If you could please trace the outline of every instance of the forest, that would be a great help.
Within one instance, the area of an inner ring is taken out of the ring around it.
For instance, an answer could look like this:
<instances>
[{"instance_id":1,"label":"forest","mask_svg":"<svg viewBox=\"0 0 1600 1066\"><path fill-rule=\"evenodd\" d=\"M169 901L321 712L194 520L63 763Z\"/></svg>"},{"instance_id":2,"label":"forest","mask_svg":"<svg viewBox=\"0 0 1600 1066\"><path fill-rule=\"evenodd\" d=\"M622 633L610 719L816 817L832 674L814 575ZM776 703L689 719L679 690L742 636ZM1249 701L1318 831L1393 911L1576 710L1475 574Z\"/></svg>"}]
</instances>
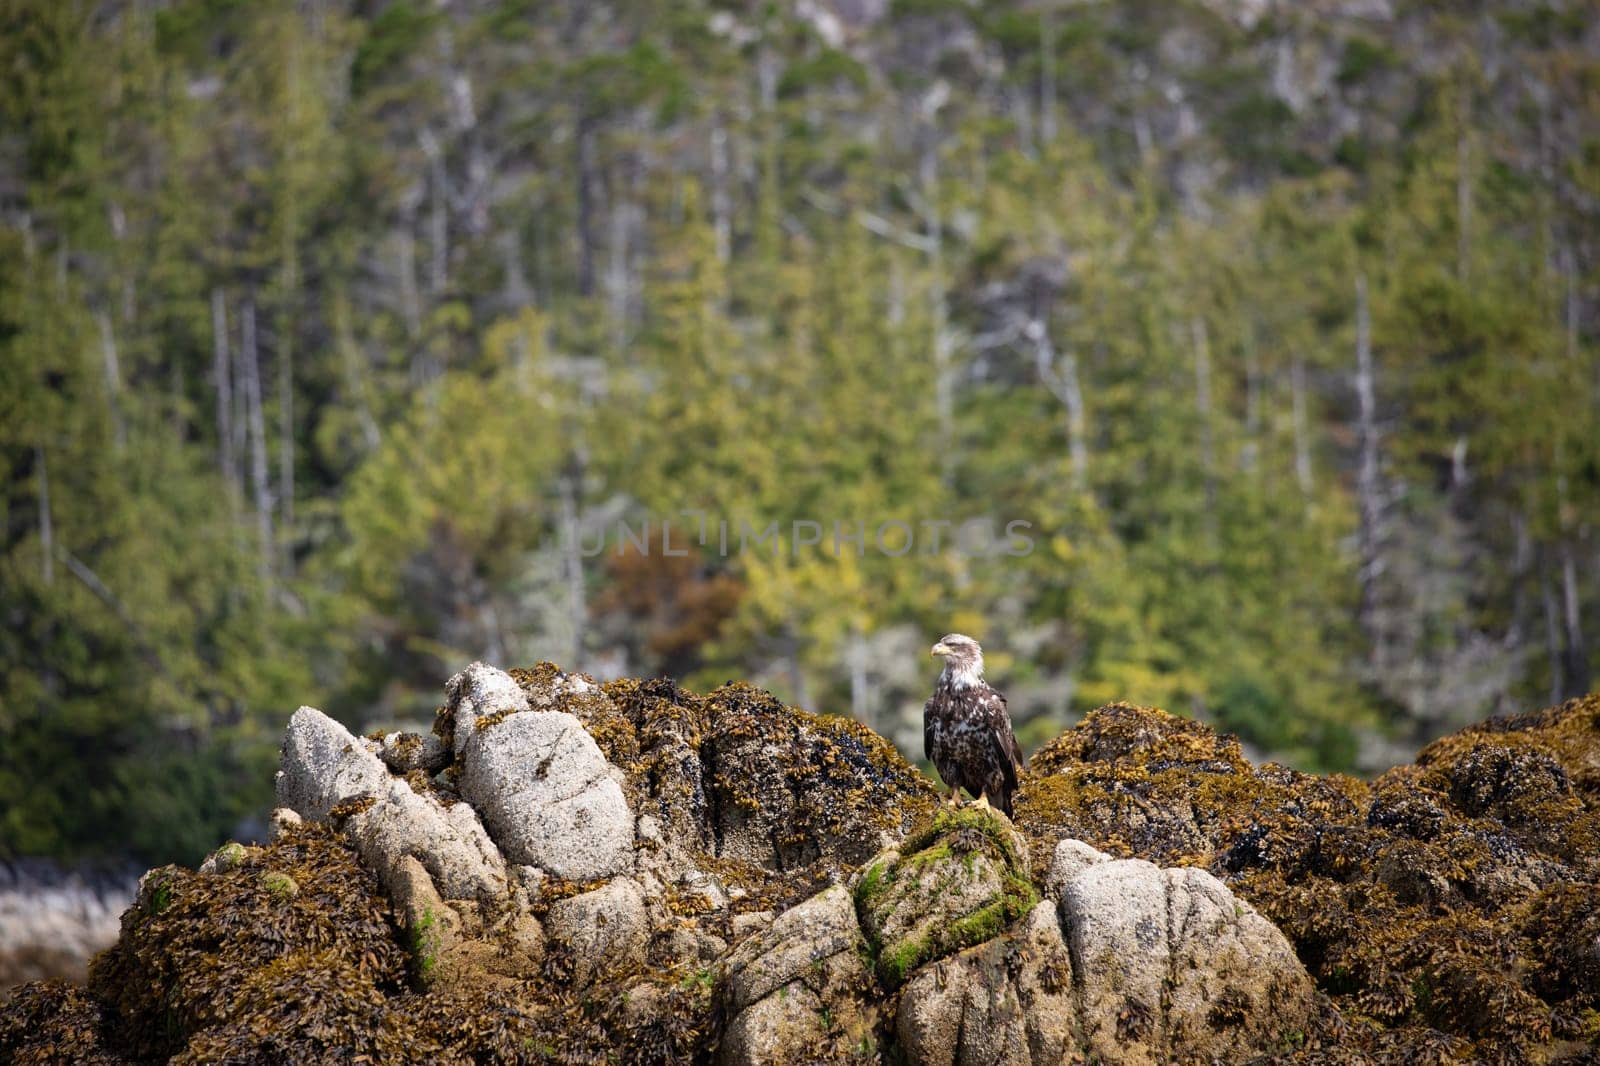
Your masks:
<instances>
[{"instance_id":1,"label":"forest","mask_svg":"<svg viewBox=\"0 0 1600 1066\"><path fill-rule=\"evenodd\" d=\"M1162 707L1237 734L1252 754L1311 770L1372 771L1471 721L1588 692L1600 653L1600 6L1588 0L1001 0L0 0L0 857L190 862L265 811L282 723L303 702L363 729L431 721L443 678L475 659L516 666L546 659L602 677L670 675L694 690L745 677L808 709L862 719L919 759L931 642L950 630L979 637L1028 750L1114 699ZM970 551L953 533L975 523L1005 545L1008 523L1025 523L1028 551ZM781 543L723 547L744 525Z\"/></svg>"}]
</instances>

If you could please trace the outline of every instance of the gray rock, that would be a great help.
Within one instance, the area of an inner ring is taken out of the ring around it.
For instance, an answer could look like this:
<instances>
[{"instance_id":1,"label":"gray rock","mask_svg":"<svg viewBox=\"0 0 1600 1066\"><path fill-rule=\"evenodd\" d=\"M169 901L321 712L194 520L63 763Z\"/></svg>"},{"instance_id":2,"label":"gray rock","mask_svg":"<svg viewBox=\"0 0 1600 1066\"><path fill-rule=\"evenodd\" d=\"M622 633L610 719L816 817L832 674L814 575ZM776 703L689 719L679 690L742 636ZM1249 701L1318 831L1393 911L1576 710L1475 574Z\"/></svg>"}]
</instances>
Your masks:
<instances>
[{"instance_id":1,"label":"gray rock","mask_svg":"<svg viewBox=\"0 0 1600 1066\"><path fill-rule=\"evenodd\" d=\"M876 949L878 977L890 988L898 987L917 967L974 944L992 939L1036 902L1028 878L1026 844L1002 816L967 812L940 815L932 835L908 843L906 853L885 862L886 855L864 870L854 889L863 928Z\"/></svg>"},{"instance_id":2,"label":"gray rock","mask_svg":"<svg viewBox=\"0 0 1600 1066\"><path fill-rule=\"evenodd\" d=\"M1270 1051L1284 1032L1305 1028L1312 1009L1313 985L1282 934L1205 870L1181 868L1162 870L1143 860L1118 860L1090 866L1068 882L1059 906L1078 969L1085 1042L1103 1061L1133 1063L1236 1057L1246 1051Z\"/></svg>"},{"instance_id":3,"label":"gray rock","mask_svg":"<svg viewBox=\"0 0 1600 1066\"><path fill-rule=\"evenodd\" d=\"M769 927L740 944L729 959L727 980L731 1006L740 1011L792 981L817 962L842 952L853 951L863 941L850 894L843 886L833 886L778 916Z\"/></svg>"},{"instance_id":4,"label":"gray rock","mask_svg":"<svg viewBox=\"0 0 1600 1066\"><path fill-rule=\"evenodd\" d=\"M505 863L470 806L458 803L446 808L431 796L418 795L404 779L389 778L387 786L370 807L349 817L344 828L365 863L387 884L402 859L416 858L426 870L445 899L495 899L507 892Z\"/></svg>"},{"instance_id":5,"label":"gray rock","mask_svg":"<svg viewBox=\"0 0 1600 1066\"><path fill-rule=\"evenodd\" d=\"M423 987L430 987L443 978L448 979L454 968L452 964L461 953L463 922L459 913L441 898L429 873L417 858L405 854L397 859L385 878L385 890L394 904L410 955L413 976Z\"/></svg>"},{"instance_id":6,"label":"gray rock","mask_svg":"<svg viewBox=\"0 0 1600 1066\"><path fill-rule=\"evenodd\" d=\"M442 769L450 762L451 754L436 735L400 732L388 734L382 739L379 757L392 772L403 774L417 769L433 775Z\"/></svg>"},{"instance_id":7,"label":"gray rock","mask_svg":"<svg viewBox=\"0 0 1600 1066\"><path fill-rule=\"evenodd\" d=\"M505 863L469 805L456 804L448 809L431 796L418 795L405 780L391 776L381 761L341 725L312 708L303 707L292 717L285 738L277 786L278 802L307 818L323 819L341 802L365 798L370 805L347 818L344 830L367 866L373 870L393 893L403 859L414 858L424 867L445 899L491 899L506 893Z\"/></svg>"},{"instance_id":8,"label":"gray rock","mask_svg":"<svg viewBox=\"0 0 1600 1066\"><path fill-rule=\"evenodd\" d=\"M529 704L526 695L509 674L482 662L474 662L464 670L450 678L445 687L447 709L453 720L454 754L459 755L475 731L476 720L482 716L528 710Z\"/></svg>"},{"instance_id":9,"label":"gray rock","mask_svg":"<svg viewBox=\"0 0 1600 1066\"><path fill-rule=\"evenodd\" d=\"M1094 865L1068 883L1060 907L1075 961L1079 964L1085 1035L1091 1054L1111 1063L1156 1063L1165 1044L1165 1027L1161 1012L1163 986L1171 972L1172 956L1167 927L1167 883L1158 866L1142 860L1123 860Z\"/></svg>"},{"instance_id":10,"label":"gray rock","mask_svg":"<svg viewBox=\"0 0 1600 1066\"><path fill-rule=\"evenodd\" d=\"M693 965L701 965L714 962L726 954L728 946L726 941L716 935L686 923L669 930L663 938L663 947L668 957L678 962Z\"/></svg>"},{"instance_id":11,"label":"gray rock","mask_svg":"<svg viewBox=\"0 0 1600 1066\"><path fill-rule=\"evenodd\" d=\"M575 716L559 712L514 713L483 728L472 725L463 744L458 720L462 794L478 809L497 842L511 862L536 866L557 877L583 881L618 875L632 869L634 817L600 750Z\"/></svg>"},{"instance_id":12,"label":"gray rock","mask_svg":"<svg viewBox=\"0 0 1600 1066\"><path fill-rule=\"evenodd\" d=\"M249 847L236 842L230 842L221 846L208 856L197 869L197 873L220 874L257 861L263 853L260 847Z\"/></svg>"},{"instance_id":13,"label":"gray rock","mask_svg":"<svg viewBox=\"0 0 1600 1066\"><path fill-rule=\"evenodd\" d=\"M724 1033L717 1060L729 1066L761 1066L805 1060L830 1061L842 1059L871 1041L873 1013L865 994L872 984L862 958L864 946L849 891L835 885L779 916L770 927L740 944L729 958L723 994L733 1016Z\"/></svg>"},{"instance_id":14,"label":"gray rock","mask_svg":"<svg viewBox=\"0 0 1600 1066\"><path fill-rule=\"evenodd\" d=\"M896 1033L908 1061L924 1066L1040 1066L1084 1061L1077 1040L1070 956L1059 927L1053 904L1041 901L1017 927L1000 939L966 950L921 969L902 991L897 1010Z\"/></svg>"},{"instance_id":15,"label":"gray rock","mask_svg":"<svg viewBox=\"0 0 1600 1066\"><path fill-rule=\"evenodd\" d=\"M734 942L740 942L766 929L773 923L775 916L772 911L743 912L733 916L730 923L730 929Z\"/></svg>"},{"instance_id":16,"label":"gray rock","mask_svg":"<svg viewBox=\"0 0 1600 1066\"><path fill-rule=\"evenodd\" d=\"M386 790L390 776L383 763L343 726L316 709L302 706L291 718L285 734L276 786L277 803L311 820L324 819L333 807L346 800L376 794Z\"/></svg>"},{"instance_id":17,"label":"gray rock","mask_svg":"<svg viewBox=\"0 0 1600 1066\"><path fill-rule=\"evenodd\" d=\"M1195 1060L1229 1058L1241 1045L1260 1051L1271 1050L1285 1033L1309 1028L1315 992L1312 981L1281 931L1205 870L1191 868L1173 868L1162 871L1168 887L1168 934L1172 947L1173 969L1168 995L1168 1044L1173 1051Z\"/></svg>"},{"instance_id":18,"label":"gray rock","mask_svg":"<svg viewBox=\"0 0 1600 1066\"><path fill-rule=\"evenodd\" d=\"M739 1013L726 1027L716 1060L724 1066L784 1066L796 1062L844 1062L872 1058L862 1052L872 1046L872 1014L858 993L870 979L860 961L853 953L842 953L821 961L807 972Z\"/></svg>"},{"instance_id":19,"label":"gray rock","mask_svg":"<svg viewBox=\"0 0 1600 1066\"><path fill-rule=\"evenodd\" d=\"M303 825L303 820L297 812L289 807L275 807L269 816L270 839L276 841L288 831Z\"/></svg>"},{"instance_id":20,"label":"gray rock","mask_svg":"<svg viewBox=\"0 0 1600 1066\"><path fill-rule=\"evenodd\" d=\"M1111 861L1112 857L1082 841L1070 838L1059 841L1053 854L1045 879L1044 893L1047 897L1060 900L1068 883L1089 867Z\"/></svg>"},{"instance_id":21,"label":"gray rock","mask_svg":"<svg viewBox=\"0 0 1600 1066\"><path fill-rule=\"evenodd\" d=\"M642 962L648 938L647 917L644 896L638 885L628 878L616 878L603 887L556 902L549 909L544 926L550 939L570 950L574 966L573 979L577 986L584 986L605 969L624 967Z\"/></svg>"}]
</instances>

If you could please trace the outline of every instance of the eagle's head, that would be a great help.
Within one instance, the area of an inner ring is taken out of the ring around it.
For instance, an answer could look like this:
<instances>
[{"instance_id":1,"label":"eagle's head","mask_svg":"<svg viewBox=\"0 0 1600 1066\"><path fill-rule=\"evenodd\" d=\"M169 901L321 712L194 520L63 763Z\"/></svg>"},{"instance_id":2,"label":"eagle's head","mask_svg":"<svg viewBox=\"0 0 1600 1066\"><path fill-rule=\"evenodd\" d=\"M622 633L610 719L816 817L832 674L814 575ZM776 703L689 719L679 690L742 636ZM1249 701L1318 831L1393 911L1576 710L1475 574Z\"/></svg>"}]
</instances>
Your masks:
<instances>
[{"instance_id":1,"label":"eagle's head","mask_svg":"<svg viewBox=\"0 0 1600 1066\"><path fill-rule=\"evenodd\" d=\"M981 680L984 667L982 649L976 640L963 634L953 633L945 636L931 648L931 655L945 659L945 669L957 685L968 685Z\"/></svg>"}]
</instances>

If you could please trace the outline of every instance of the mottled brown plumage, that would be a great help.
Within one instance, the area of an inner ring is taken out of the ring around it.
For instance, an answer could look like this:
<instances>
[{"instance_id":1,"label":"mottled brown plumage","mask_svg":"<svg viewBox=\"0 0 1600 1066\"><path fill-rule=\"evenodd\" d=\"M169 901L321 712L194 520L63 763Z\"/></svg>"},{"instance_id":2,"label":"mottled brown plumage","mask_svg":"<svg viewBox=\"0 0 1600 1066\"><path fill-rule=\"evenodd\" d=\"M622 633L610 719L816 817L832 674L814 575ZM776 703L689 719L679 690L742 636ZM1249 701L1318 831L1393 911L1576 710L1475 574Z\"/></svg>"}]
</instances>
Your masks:
<instances>
[{"instance_id":1,"label":"mottled brown plumage","mask_svg":"<svg viewBox=\"0 0 1600 1066\"><path fill-rule=\"evenodd\" d=\"M933 647L932 654L945 658L945 667L924 710L924 752L951 791L952 800L964 789L976 798L989 800L1009 817L1024 761L1013 732L1004 696L984 681L982 649L974 639L960 634L949 634Z\"/></svg>"}]
</instances>

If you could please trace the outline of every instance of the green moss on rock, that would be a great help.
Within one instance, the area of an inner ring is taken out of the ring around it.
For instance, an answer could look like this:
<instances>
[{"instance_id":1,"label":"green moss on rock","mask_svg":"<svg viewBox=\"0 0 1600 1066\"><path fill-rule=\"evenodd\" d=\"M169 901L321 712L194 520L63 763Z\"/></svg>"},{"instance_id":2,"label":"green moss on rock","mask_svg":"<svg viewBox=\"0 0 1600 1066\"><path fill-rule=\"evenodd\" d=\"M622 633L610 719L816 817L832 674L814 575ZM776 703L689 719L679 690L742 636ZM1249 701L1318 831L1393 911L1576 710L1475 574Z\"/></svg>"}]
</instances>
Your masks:
<instances>
[{"instance_id":1,"label":"green moss on rock","mask_svg":"<svg viewBox=\"0 0 1600 1066\"><path fill-rule=\"evenodd\" d=\"M878 978L889 988L898 988L918 966L996 937L1033 907L1038 898L1029 878L1026 851L1015 831L997 815L977 807L940 808L928 823L913 833L897 856L871 864L855 884L854 899Z\"/></svg>"}]
</instances>

